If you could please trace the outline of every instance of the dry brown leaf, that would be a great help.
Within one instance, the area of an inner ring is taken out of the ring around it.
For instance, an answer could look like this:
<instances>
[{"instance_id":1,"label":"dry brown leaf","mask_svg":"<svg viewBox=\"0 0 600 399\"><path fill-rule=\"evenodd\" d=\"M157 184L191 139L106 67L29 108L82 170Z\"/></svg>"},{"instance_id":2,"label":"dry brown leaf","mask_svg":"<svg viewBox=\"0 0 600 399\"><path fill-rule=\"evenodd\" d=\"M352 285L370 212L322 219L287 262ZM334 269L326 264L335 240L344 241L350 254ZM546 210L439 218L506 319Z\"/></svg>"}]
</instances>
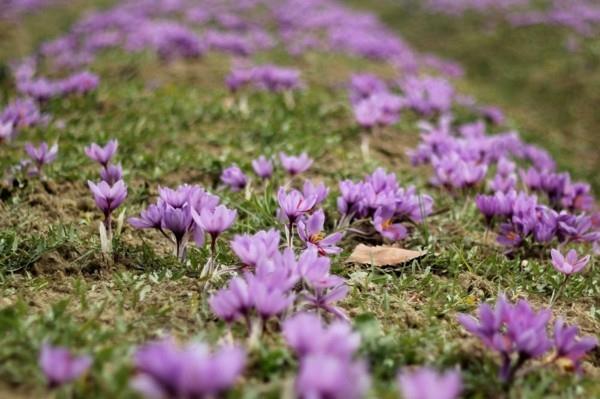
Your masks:
<instances>
[{"instance_id":1,"label":"dry brown leaf","mask_svg":"<svg viewBox=\"0 0 600 399\"><path fill-rule=\"evenodd\" d=\"M402 264L425 255L427 251L417 251L388 246L377 246L373 247L362 244L358 244L355 248L350 256L347 260L347 262L366 264L378 266L386 266Z\"/></svg>"}]
</instances>

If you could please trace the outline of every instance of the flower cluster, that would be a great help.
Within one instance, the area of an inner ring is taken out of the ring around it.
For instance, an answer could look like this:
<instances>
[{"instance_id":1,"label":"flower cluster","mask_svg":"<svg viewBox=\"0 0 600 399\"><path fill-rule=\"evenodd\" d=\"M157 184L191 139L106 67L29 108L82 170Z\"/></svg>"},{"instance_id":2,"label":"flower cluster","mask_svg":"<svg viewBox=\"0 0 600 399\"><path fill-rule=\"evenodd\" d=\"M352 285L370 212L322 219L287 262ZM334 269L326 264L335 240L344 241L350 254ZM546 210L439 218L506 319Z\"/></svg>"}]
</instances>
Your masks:
<instances>
[{"instance_id":1,"label":"flower cluster","mask_svg":"<svg viewBox=\"0 0 600 399\"><path fill-rule=\"evenodd\" d=\"M224 346L213 352L204 342L192 342L180 347L172 338L166 338L159 341L149 343L139 348L134 355L134 365L137 373L131 381L131 387L145 398L162 398L171 397L195 399L214 397L223 393L230 389L239 377L245 367L246 357L244 350L235 346Z\"/></svg>"},{"instance_id":2,"label":"flower cluster","mask_svg":"<svg viewBox=\"0 0 600 399\"><path fill-rule=\"evenodd\" d=\"M360 182L354 182L347 180L340 182L339 186L341 194L337 201L339 212L343 215L343 219L347 222L357 219L370 218L376 230L386 239L394 241L406 238L408 231L405 222L420 223L432 212L433 201L430 196L423 194L417 194L415 187L400 188L395 174L387 172L380 168Z\"/></svg>"},{"instance_id":3,"label":"flower cluster","mask_svg":"<svg viewBox=\"0 0 600 399\"><path fill-rule=\"evenodd\" d=\"M24 62L16 66L13 72L17 89L20 94L27 96L41 102L57 97L63 97L72 94L84 94L95 90L99 84L99 80L98 76L88 71L83 71L74 73L62 79L35 78L35 73L36 69L35 62L30 60L25 60Z\"/></svg>"},{"instance_id":4,"label":"flower cluster","mask_svg":"<svg viewBox=\"0 0 600 399\"><path fill-rule=\"evenodd\" d=\"M101 166L100 173L101 180L97 183L88 180L88 185L94 197L96 205L102 212L104 216L104 222L100 226L100 234L102 247L104 252L109 253L112 251L112 238L113 232L112 223L112 219L113 212L121 206L127 197L127 187L122 177L123 174L121 165L115 165L110 163L118 148L118 140L109 140L104 147L94 143L84 149L85 154L92 160L96 162Z\"/></svg>"},{"instance_id":5,"label":"flower cluster","mask_svg":"<svg viewBox=\"0 0 600 399\"><path fill-rule=\"evenodd\" d=\"M227 287L216 292L210 299L211 308L221 319L229 323L244 319L248 325L252 325L254 315L264 322L272 317L281 315L290 310L295 304L300 307L328 312L341 319L347 319L345 312L334 304L346 296L348 288L343 278L330 274L330 260L313 249L304 250L297 258L291 248L281 251L277 248L281 237L275 230L261 231L252 236L246 235L236 236L231 244L233 250L239 257L246 270L242 275L231 279Z\"/></svg>"},{"instance_id":6,"label":"flower cluster","mask_svg":"<svg viewBox=\"0 0 600 399\"><path fill-rule=\"evenodd\" d=\"M146 210L142 211L139 217L130 218L129 222L135 229L155 229L161 232L174 246L174 254L181 260L185 260L187 252L188 243L192 240L200 247L205 244L205 235L209 235L211 239L211 253L213 258L210 263L211 268L216 252L216 242L221 233L230 228L236 217L236 211L219 204L221 200L216 196L207 192L201 186L184 184L175 189L159 187L159 196L156 202L148 206Z\"/></svg>"},{"instance_id":7,"label":"flower cluster","mask_svg":"<svg viewBox=\"0 0 600 399\"><path fill-rule=\"evenodd\" d=\"M279 156L281 167L291 176L295 176L305 172L309 169L313 162L306 152L299 155L290 155L280 152ZM242 190L248 185L248 178L242 169L235 165L232 165L223 170L220 177L221 182L235 192ZM252 161L252 168L255 174L260 178L264 180L271 178L274 172L274 166L273 161L261 155L260 157Z\"/></svg>"},{"instance_id":8,"label":"flower cluster","mask_svg":"<svg viewBox=\"0 0 600 399\"><path fill-rule=\"evenodd\" d=\"M554 330L554 341L548 334L548 324L552 315L550 309L544 309L538 312L534 311L526 300L521 300L515 304L508 302L505 297L501 295L498 299L494 308L485 303L479 306L478 314L479 320L471 316L463 314L459 315L459 321L465 329L482 340L485 345L500 354L502 364L500 371L500 377L502 381L508 384L514 379L516 373L527 361L540 358L554 350L554 360L570 361L573 368L578 368L580 361L586 353L597 345L596 339L592 337L577 338L578 327L567 327L561 319L556 322Z\"/></svg>"},{"instance_id":9,"label":"flower cluster","mask_svg":"<svg viewBox=\"0 0 600 399\"><path fill-rule=\"evenodd\" d=\"M226 83L229 89L234 92L247 85L252 85L258 89L275 92L287 91L297 89L302 85L300 78L300 72L295 69L282 67L274 65L261 65L249 68L237 68L233 69L226 79Z\"/></svg>"}]
</instances>

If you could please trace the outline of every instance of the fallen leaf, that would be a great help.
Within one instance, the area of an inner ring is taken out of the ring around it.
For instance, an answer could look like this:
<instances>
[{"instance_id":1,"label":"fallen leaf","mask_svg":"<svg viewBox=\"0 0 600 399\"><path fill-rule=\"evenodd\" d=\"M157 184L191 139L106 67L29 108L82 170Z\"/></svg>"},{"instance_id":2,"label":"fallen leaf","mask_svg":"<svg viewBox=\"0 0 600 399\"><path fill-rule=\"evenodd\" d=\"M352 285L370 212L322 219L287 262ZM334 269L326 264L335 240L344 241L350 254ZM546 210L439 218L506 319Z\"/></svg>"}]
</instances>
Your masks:
<instances>
[{"instance_id":1,"label":"fallen leaf","mask_svg":"<svg viewBox=\"0 0 600 399\"><path fill-rule=\"evenodd\" d=\"M405 263L422 256L426 254L426 251L417 251L388 246L377 246L373 247L362 244L358 244L346 262L366 264L378 266L387 266Z\"/></svg>"}]
</instances>

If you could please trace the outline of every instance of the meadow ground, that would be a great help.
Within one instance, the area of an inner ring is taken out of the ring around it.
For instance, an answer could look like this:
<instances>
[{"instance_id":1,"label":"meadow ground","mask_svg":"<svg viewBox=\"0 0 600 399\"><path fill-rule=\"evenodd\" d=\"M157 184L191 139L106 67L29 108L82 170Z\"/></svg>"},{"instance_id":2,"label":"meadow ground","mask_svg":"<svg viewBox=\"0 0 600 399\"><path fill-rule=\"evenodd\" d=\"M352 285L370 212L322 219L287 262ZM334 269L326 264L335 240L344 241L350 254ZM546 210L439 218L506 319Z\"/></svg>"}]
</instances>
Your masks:
<instances>
[{"instance_id":1,"label":"meadow ground","mask_svg":"<svg viewBox=\"0 0 600 399\"><path fill-rule=\"evenodd\" d=\"M459 312L473 313L481 301L495 298L499 292L526 298L538 308L546 306L561 281L544 250L529 257L507 257L494 241L474 203L475 190L452 195L428 184L429 169L412 167L405 152L418 144L417 116L409 113L371 138L369 158L360 151L361 133L349 106L345 84L356 70L392 78L394 71L375 62L335 54L313 53L296 59L276 49L256 56L257 61L292 65L301 70L306 89L294 93L292 97L264 92L247 92L247 108L239 106L223 82L230 69L229 58L212 52L199 59L163 63L151 54L133 54L114 49L101 54L90 69L102 78L98 90L87 96L52 99L43 108L64 123L32 128L0 149L0 170L6 170L21 160L25 141L59 142L59 158L47 168L48 181L20 178L0 189L0 398L35 398L48 396L37 362L39 345L46 340L94 353L95 361L89 376L60 392L61 397L96 398L136 398L128 386L134 347L167 331L182 339L198 338L218 343L227 328L210 310L206 297L225 283L224 276L206 288L198 273L208 256L208 250L191 248L187 264L176 260L157 232L137 231L126 224L114 244L114 260L109 262L101 253L97 227L100 217L85 181L96 179L98 171L82 150L88 143L119 139L118 161L122 163L129 192L124 208L127 216L137 215L157 194L157 187L196 182L217 193L225 204L238 210L238 221L221 242L236 234L277 226L275 191L287 179L280 171L267 186L254 179L247 194L227 191L218 182L222 169L234 163L249 172L251 160L262 154L308 152L316 161L306 176L324 182L333 189L324 207L328 215L335 214L336 183L343 178L360 179L380 166L396 174L403 187L412 184L435 199L435 212L401 246L428 251L421 259L401 266L377 267L344 262L354 247L365 239L349 234L342 240L342 253L331 258L333 271L347 279L351 290L343 305L363 339L360 352L368 361L373 380L372 398L397 398L394 382L398 367L425 363L443 368L461 366L467 398L498 397L497 359L455 321ZM597 145L598 114L600 41L589 39L578 54L566 53L563 44L568 34L556 28L541 27L514 29L503 27L481 34L481 21L471 16L458 20L398 6L391 1L373 2L349 1L354 6L372 9L419 50L441 54L461 62L467 73L455 83L461 91L505 109L511 127L519 128L524 138L548 149L561 167L599 188ZM8 62L31 52L42 41L66 31L90 3L76 0L67 7L59 6L24 18L18 26L0 21L0 104L5 104L15 94ZM277 398L292 385L296 361L274 327L249 354L248 369L230 397ZM600 352L597 348L586 359L581 378L557 368L536 367L518 380L508 396L516 398L600 398ZM584 274L574 277L552 309L594 336L600 329L600 281L595 258ZM218 263L232 266L236 259L225 244L219 246ZM234 337L244 340L243 326L234 327Z\"/></svg>"}]
</instances>

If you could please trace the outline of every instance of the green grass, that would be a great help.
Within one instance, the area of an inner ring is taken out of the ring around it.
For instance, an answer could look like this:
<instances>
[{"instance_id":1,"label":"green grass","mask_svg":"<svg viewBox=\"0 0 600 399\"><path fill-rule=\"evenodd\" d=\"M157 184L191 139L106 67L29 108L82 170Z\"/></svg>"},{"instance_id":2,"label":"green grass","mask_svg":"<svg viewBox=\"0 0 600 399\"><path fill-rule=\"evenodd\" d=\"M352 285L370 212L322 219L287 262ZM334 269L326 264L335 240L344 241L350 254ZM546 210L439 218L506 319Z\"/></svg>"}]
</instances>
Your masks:
<instances>
[{"instance_id":1,"label":"green grass","mask_svg":"<svg viewBox=\"0 0 600 399\"><path fill-rule=\"evenodd\" d=\"M348 279L352 291L344 303L364 341L360 352L367 358L374 378L373 398L395 398L395 370L404 365L429 364L444 368L462 366L468 398L497 397L496 358L464 333L456 321L457 312L472 312L480 301L495 298L498 292L526 297L538 307L546 305L560 281L545 255L528 259L508 258L485 240L485 228L471 200L452 196L427 186L423 171L411 169L403 152L418 140L413 115L374 138L372 159L364 159L359 151L360 135L340 84L355 70L390 72L370 62L323 54L296 61L275 52L260 58L301 67L309 89L295 94L293 106L280 95L247 92L249 113L231 105L232 99L221 82L229 69L227 58L211 54L199 61L164 64L150 55L136 56L108 51L91 68L103 78L97 94L52 101L44 109L67 124L63 130L54 125L24 131L16 142L0 148L0 169L5 169L23 157L22 144L29 140L59 141L59 159L47 169L49 183L20 178L17 187L3 187L0 215L0 397L44 397L46 390L36 363L38 349L44 339L95 355L91 374L59 394L66 398L134 398L126 383L133 372L130 360L134 347L167 331L182 339L200 338L216 344L225 335L225 326L212 315L205 298L224 281L218 281L207 293L198 279L199 269L208 256L205 249L191 249L190 260L185 266L172 257L158 233L135 231L127 226L115 242L115 263L108 263L101 254L96 227L100 219L85 183L99 173L83 153L83 145L114 137L120 140L117 161L122 162L130 192L125 207L128 217L136 214L156 196L157 186L199 183L218 193L225 203L238 209L239 220L220 242L219 263L232 264L234 259L224 242L233 235L275 225L274 189L286 180L280 171L271 186L265 189L255 182L251 198L218 188L218 175L231 162L249 170L250 160L261 154L308 151L316 160L309 177L327 182L333 189L340 178L361 178L379 165L397 173L402 185L414 184L434 196L437 209L450 209L428 220L425 228L416 231L404 246L427 250L427 257L400 267L382 269L343 262L357 241L348 237L343 244L344 252L333 260L333 269ZM250 356L246 374L230 397L278 398L292 380L297 365L278 333L268 333ZM516 398L590 398L600 395L597 379L600 354L597 350L588 358L587 375L581 378L553 369L536 369L519 380L510 396ZM586 334L596 334L600 325L600 288L596 260L582 276L573 279L554 311L580 324ZM22 33L14 33L0 50L0 60L5 63L14 55L27 54L40 39L64 30L79 11L58 9L49 14L29 17L21 29L35 34L21 43ZM518 107L502 79L489 82L470 70L473 61L467 58L468 78L459 83L487 101L508 105L510 116ZM583 178L590 172L572 153L561 155L559 149L570 141L555 142L547 137L561 137L558 124L548 130L531 128L527 135L554 150L562 164ZM422 38L425 16L382 8L388 22L398 23L406 36L425 49L428 41ZM456 28L454 47L487 46L486 42ZM1 83L2 101L14 92L7 77ZM325 210L335 215L335 194L331 194ZM514 123L528 127L529 120L515 112ZM431 50L454 55L431 39ZM518 75L531 62L529 58L513 68ZM242 341L246 332L237 326L233 335ZM37 33L42 19L49 32ZM490 60L490 68L502 68ZM450 27L453 21L439 19Z\"/></svg>"}]
</instances>

